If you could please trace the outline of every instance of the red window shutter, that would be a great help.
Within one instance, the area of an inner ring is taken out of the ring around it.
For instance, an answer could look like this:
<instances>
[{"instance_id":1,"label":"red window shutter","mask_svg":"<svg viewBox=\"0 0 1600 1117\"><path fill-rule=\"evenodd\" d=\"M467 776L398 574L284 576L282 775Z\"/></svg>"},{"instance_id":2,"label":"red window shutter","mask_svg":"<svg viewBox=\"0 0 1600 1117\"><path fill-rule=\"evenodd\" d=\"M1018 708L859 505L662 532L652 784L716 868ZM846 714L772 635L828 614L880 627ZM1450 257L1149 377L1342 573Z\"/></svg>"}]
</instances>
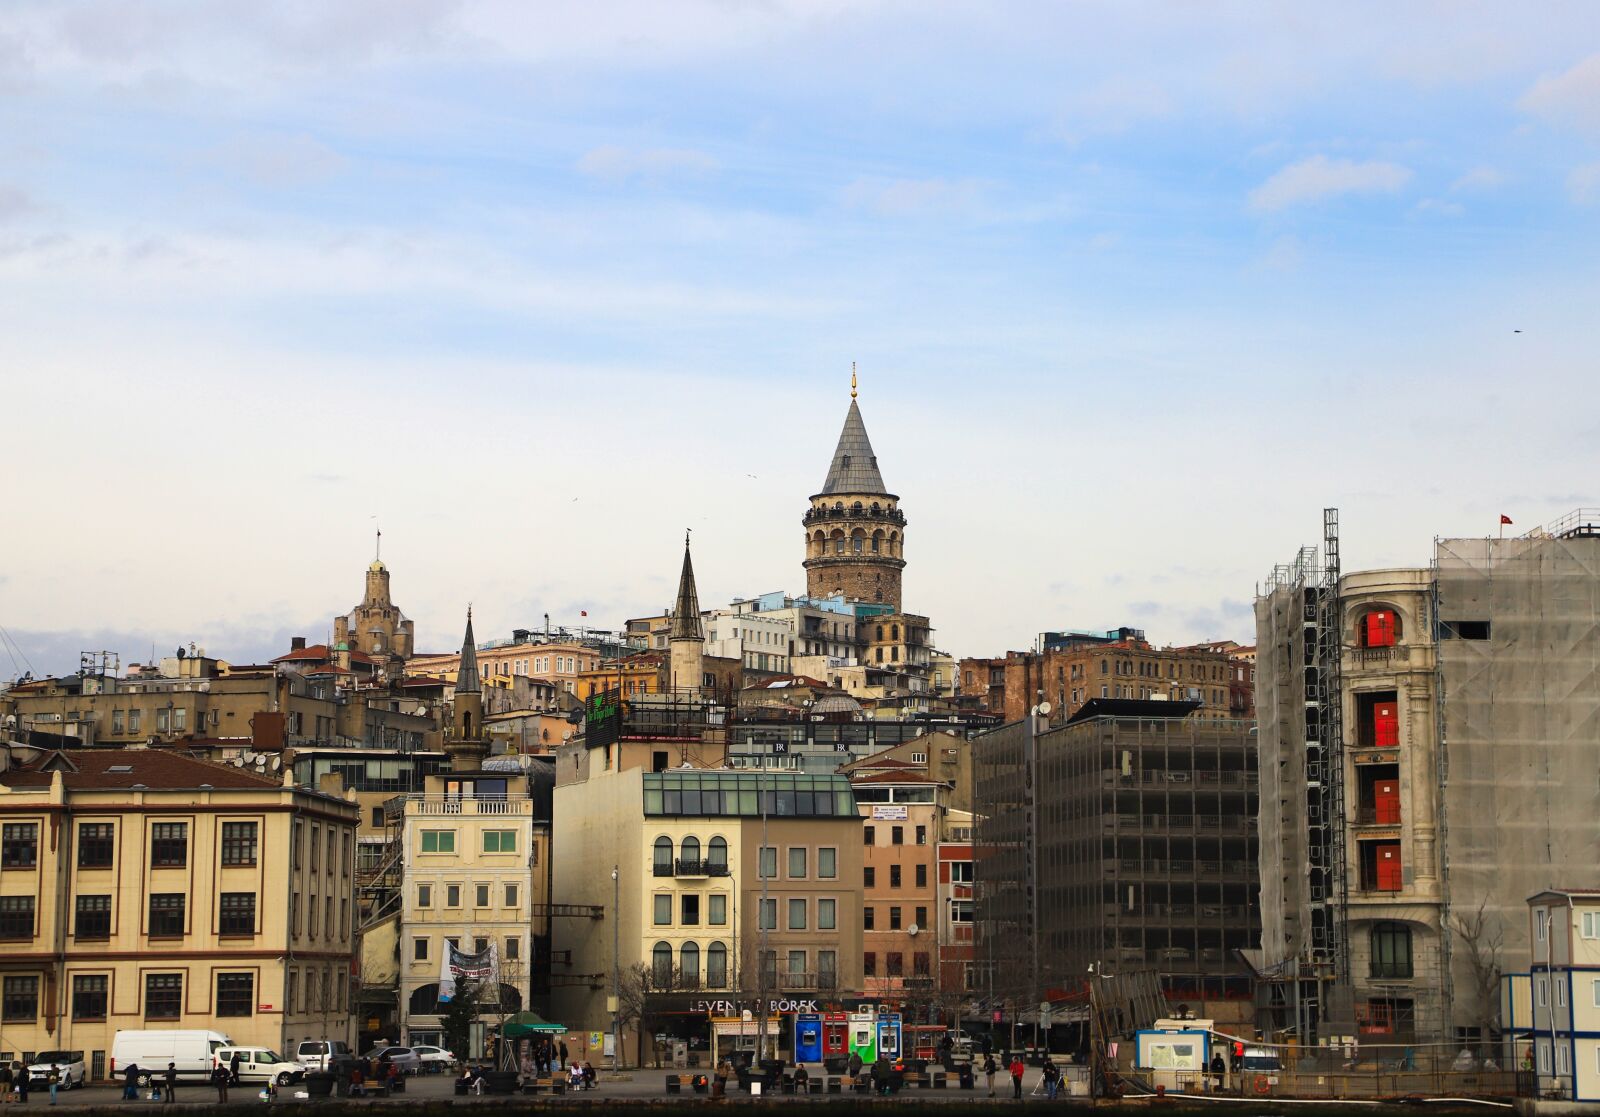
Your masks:
<instances>
[{"instance_id":1,"label":"red window shutter","mask_svg":"<svg viewBox=\"0 0 1600 1117\"><path fill-rule=\"evenodd\" d=\"M1374 725L1373 742L1376 747L1399 747L1397 704L1392 701L1374 705Z\"/></svg>"},{"instance_id":2,"label":"red window shutter","mask_svg":"<svg viewBox=\"0 0 1600 1117\"><path fill-rule=\"evenodd\" d=\"M1372 648L1393 647L1395 643L1395 614L1388 610L1376 610L1365 614L1365 645Z\"/></svg>"},{"instance_id":3,"label":"red window shutter","mask_svg":"<svg viewBox=\"0 0 1600 1117\"><path fill-rule=\"evenodd\" d=\"M1376 782L1375 791L1375 821L1380 824L1398 824L1400 820L1400 804L1397 780L1384 780Z\"/></svg>"},{"instance_id":4,"label":"red window shutter","mask_svg":"<svg viewBox=\"0 0 1600 1117\"><path fill-rule=\"evenodd\" d=\"M1377 859L1376 872L1378 891L1399 892L1402 888L1402 869L1400 848L1398 843L1386 843L1378 847L1376 851Z\"/></svg>"}]
</instances>

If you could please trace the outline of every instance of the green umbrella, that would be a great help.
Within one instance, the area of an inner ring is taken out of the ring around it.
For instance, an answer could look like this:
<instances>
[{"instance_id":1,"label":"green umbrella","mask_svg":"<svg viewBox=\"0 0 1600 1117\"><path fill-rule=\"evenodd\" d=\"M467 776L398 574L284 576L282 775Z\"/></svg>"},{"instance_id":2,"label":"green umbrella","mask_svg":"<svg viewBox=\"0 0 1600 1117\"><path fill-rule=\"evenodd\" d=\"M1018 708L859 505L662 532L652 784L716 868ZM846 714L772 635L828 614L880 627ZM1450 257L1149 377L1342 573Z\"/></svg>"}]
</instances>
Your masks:
<instances>
[{"instance_id":1,"label":"green umbrella","mask_svg":"<svg viewBox=\"0 0 1600 1117\"><path fill-rule=\"evenodd\" d=\"M522 1011L506 1018L501 1030L502 1035L508 1038L518 1038L546 1034L562 1034L568 1031L566 1026L549 1022L533 1011Z\"/></svg>"}]
</instances>

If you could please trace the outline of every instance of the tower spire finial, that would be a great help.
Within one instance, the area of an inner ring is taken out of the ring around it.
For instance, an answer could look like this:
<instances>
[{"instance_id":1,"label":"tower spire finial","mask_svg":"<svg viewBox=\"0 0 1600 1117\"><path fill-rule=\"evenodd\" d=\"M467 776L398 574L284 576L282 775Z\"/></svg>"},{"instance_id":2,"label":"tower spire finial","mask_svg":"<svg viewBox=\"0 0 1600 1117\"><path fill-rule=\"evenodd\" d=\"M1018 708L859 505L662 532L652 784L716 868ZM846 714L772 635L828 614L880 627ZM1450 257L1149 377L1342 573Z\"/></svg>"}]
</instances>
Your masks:
<instances>
[{"instance_id":1,"label":"tower spire finial","mask_svg":"<svg viewBox=\"0 0 1600 1117\"><path fill-rule=\"evenodd\" d=\"M375 527L376 532L375 555L375 561L381 561L381 524Z\"/></svg>"},{"instance_id":2,"label":"tower spire finial","mask_svg":"<svg viewBox=\"0 0 1600 1117\"><path fill-rule=\"evenodd\" d=\"M857 399L857 385L856 362L852 360L851 395L852 400Z\"/></svg>"}]
</instances>

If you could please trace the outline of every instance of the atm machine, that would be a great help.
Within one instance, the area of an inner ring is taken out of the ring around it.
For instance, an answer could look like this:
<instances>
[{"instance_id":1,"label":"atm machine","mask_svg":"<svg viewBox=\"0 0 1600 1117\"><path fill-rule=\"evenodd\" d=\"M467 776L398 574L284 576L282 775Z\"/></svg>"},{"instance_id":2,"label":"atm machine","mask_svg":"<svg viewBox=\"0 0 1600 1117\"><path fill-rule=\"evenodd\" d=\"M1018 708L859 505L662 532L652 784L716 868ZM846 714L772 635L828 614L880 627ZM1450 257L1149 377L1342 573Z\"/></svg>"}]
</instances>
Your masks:
<instances>
[{"instance_id":1,"label":"atm machine","mask_svg":"<svg viewBox=\"0 0 1600 1117\"><path fill-rule=\"evenodd\" d=\"M900 1013L879 1013L875 1022L877 1037L877 1052L879 1056L897 1063L903 1056L902 1035L902 1017Z\"/></svg>"},{"instance_id":2,"label":"atm machine","mask_svg":"<svg viewBox=\"0 0 1600 1117\"><path fill-rule=\"evenodd\" d=\"M822 1017L814 1013L796 1013L794 1019L793 1053L795 1063L821 1063L824 1058L824 1029Z\"/></svg>"},{"instance_id":3,"label":"atm machine","mask_svg":"<svg viewBox=\"0 0 1600 1117\"><path fill-rule=\"evenodd\" d=\"M878 1059L878 1037L877 1014L869 1012L853 1012L848 1015L848 1033L847 1042L850 1053L857 1055L864 1065L869 1066Z\"/></svg>"}]
</instances>

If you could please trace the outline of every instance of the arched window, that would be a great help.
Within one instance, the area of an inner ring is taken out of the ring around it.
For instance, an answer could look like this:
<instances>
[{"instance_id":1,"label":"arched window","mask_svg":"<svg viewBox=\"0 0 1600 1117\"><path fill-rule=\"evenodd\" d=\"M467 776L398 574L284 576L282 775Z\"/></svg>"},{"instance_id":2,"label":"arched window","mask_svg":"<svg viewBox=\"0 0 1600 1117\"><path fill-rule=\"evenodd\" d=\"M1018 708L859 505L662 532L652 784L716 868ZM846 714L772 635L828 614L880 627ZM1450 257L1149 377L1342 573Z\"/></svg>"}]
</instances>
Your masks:
<instances>
[{"instance_id":1,"label":"arched window","mask_svg":"<svg viewBox=\"0 0 1600 1117\"><path fill-rule=\"evenodd\" d=\"M1361 619L1360 643L1365 648L1385 648L1395 646L1401 634L1401 624L1399 616L1393 609L1379 608L1368 611Z\"/></svg>"},{"instance_id":2,"label":"arched window","mask_svg":"<svg viewBox=\"0 0 1600 1117\"><path fill-rule=\"evenodd\" d=\"M883 531L879 530L874 532L871 538L871 550L873 554L881 553L884 536Z\"/></svg>"},{"instance_id":3,"label":"arched window","mask_svg":"<svg viewBox=\"0 0 1600 1117\"><path fill-rule=\"evenodd\" d=\"M834 507L834 511L838 512L842 512L844 508L843 502L836 501Z\"/></svg>"},{"instance_id":4,"label":"arched window","mask_svg":"<svg viewBox=\"0 0 1600 1117\"><path fill-rule=\"evenodd\" d=\"M876 516L881 514L881 507L879 502L873 502L871 506L871 514Z\"/></svg>"},{"instance_id":5,"label":"arched window","mask_svg":"<svg viewBox=\"0 0 1600 1117\"><path fill-rule=\"evenodd\" d=\"M728 865L728 849L726 840L718 835L710 840L708 850L708 865L714 870L726 870Z\"/></svg>"},{"instance_id":6,"label":"arched window","mask_svg":"<svg viewBox=\"0 0 1600 1117\"><path fill-rule=\"evenodd\" d=\"M891 626L891 637L894 641L898 641L900 638L900 631L898 625L895 624Z\"/></svg>"},{"instance_id":7,"label":"arched window","mask_svg":"<svg viewBox=\"0 0 1600 1117\"><path fill-rule=\"evenodd\" d=\"M898 548L899 538L897 532L891 532L889 536L889 553L892 555L898 555Z\"/></svg>"},{"instance_id":8,"label":"arched window","mask_svg":"<svg viewBox=\"0 0 1600 1117\"><path fill-rule=\"evenodd\" d=\"M706 963L706 986L713 988L721 988L727 985L727 950L723 943L714 942L708 947Z\"/></svg>"},{"instance_id":9,"label":"arched window","mask_svg":"<svg viewBox=\"0 0 1600 1117\"><path fill-rule=\"evenodd\" d=\"M681 980L683 985L690 988L698 986L700 973L700 951L697 943L691 941L683 944L680 950L680 960L679 967Z\"/></svg>"},{"instance_id":10,"label":"arched window","mask_svg":"<svg viewBox=\"0 0 1600 1117\"><path fill-rule=\"evenodd\" d=\"M690 836L683 839L680 848L680 858L686 862L699 862L701 854L701 844L697 837Z\"/></svg>"},{"instance_id":11,"label":"arched window","mask_svg":"<svg viewBox=\"0 0 1600 1117\"><path fill-rule=\"evenodd\" d=\"M671 987L672 979L673 952L669 943L660 940L654 947L652 953L652 985L657 989L667 989Z\"/></svg>"},{"instance_id":12,"label":"arched window","mask_svg":"<svg viewBox=\"0 0 1600 1117\"><path fill-rule=\"evenodd\" d=\"M653 854L654 876L673 876L673 844L670 838L664 835L659 837L654 841Z\"/></svg>"},{"instance_id":13,"label":"arched window","mask_svg":"<svg viewBox=\"0 0 1600 1117\"><path fill-rule=\"evenodd\" d=\"M852 513L858 516L863 513L863 504L859 501L855 501L852 506Z\"/></svg>"},{"instance_id":14,"label":"arched window","mask_svg":"<svg viewBox=\"0 0 1600 1117\"><path fill-rule=\"evenodd\" d=\"M859 555L865 552L865 538L863 533L858 530L851 535L852 553Z\"/></svg>"},{"instance_id":15,"label":"arched window","mask_svg":"<svg viewBox=\"0 0 1600 1117\"><path fill-rule=\"evenodd\" d=\"M1371 933L1370 977L1376 978L1400 979L1413 977L1412 940L1411 931L1405 924L1394 922L1375 923Z\"/></svg>"},{"instance_id":16,"label":"arched window","mask_svg":"<svg viewBox=\"0 0 1600 1117\"><path fill-rule=\"evenodd\" d=\"M841 555L845 553L845 538L842 531L834 536L834 547L835 553Z\"/></svg>"},{"instance_id":17,"label":"arched window","mask_svg":"<svg viewBox=\"0 0 1600 1117\"><path fill-rule=\"evenodd\" d=\"M1106 675L1108 672L1108 660L1102 659L1100 666L1101 675Z\"/></svg>"}]
</instances>

